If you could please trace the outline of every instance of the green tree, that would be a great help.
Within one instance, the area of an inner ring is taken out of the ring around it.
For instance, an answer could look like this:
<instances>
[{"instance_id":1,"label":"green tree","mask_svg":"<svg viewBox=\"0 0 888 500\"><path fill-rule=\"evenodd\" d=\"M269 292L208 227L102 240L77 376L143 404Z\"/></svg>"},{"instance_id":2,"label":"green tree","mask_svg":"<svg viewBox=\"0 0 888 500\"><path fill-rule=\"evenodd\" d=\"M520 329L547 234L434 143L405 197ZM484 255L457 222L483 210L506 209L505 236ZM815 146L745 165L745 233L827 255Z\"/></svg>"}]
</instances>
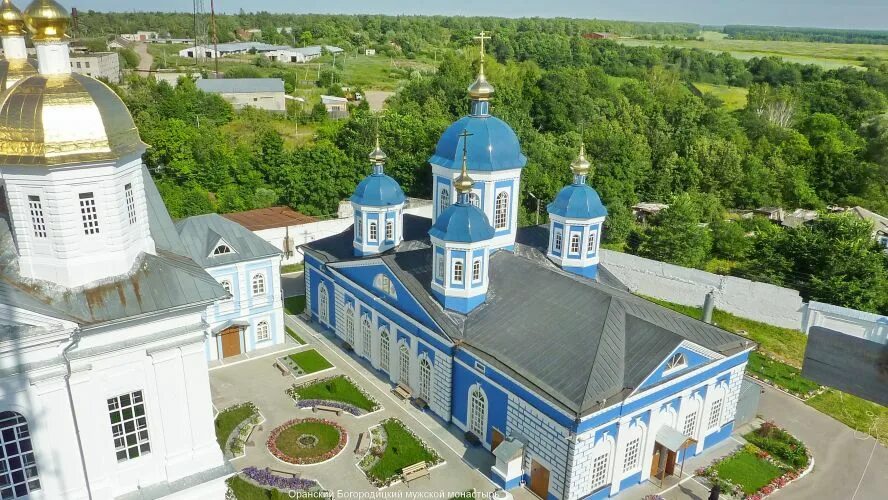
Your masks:
<instances>
[{"instance_id":1,"label":"green tree","mask_svg":"<svg viewBox=\"0 0 888 500\"><path fill-rule=\"evenodd\" d=\"M701 225L702 213L699 206L693 202L692 198L686 193L673 198L668 208L662 211L654 218L653 223L646 232L645 239L641 245L638 252L642 256L665 262L688 267L702 267L708 257L712 244L711 237L707 228Z\"/></svg>"}]
</instances>

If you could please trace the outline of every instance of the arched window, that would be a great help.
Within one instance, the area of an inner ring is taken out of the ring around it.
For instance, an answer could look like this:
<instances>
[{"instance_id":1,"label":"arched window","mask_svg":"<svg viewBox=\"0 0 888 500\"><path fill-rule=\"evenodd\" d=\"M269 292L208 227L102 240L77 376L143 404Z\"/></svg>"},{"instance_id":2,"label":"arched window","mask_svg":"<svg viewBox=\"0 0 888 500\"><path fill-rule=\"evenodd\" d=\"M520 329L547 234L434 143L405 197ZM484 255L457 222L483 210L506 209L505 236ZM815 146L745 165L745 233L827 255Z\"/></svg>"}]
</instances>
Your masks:
<instances>
[{"instance_id":1,"label":"arched window","mask_svg":"<svg viewBox=\"0 0 888 500\"><path fill-rule=\"evenodd\" d=\"M436 252L434 257L437 259L436 268L436 278L440 280L444 280L445 260L445 256Z\"/></svg>"},{"instance_id":2,"label":"arched window","mask_svg":"<svg viewBox=\"0 0 888 500\"><path fill-rule=\"evenodd\" d=\"M268 322L263 320L258 323L256 327L256 341L265 341L270 339L270 335Z\"/></svg>"},{"instance_id":3,"label":"arched window","mask_svg":"<svg viewBox=\"0 0 888 500\"><path fill-rule=\"evenodd\" d=\"M452 281L455 283L463 283L463 265L462 261L456 260L453 265L453 270Z\"/></svg>"},{"instance_id":4,"label":"arched window","mask_svg":"<svg viewBox=\"0 0 888 500\"><path fill-rule=\"evenodd\" d=\"M600 442L595 446L595 455L592 461L592 466L590 477L590 492L594 492L609 482L613 448L613 441L609 438L602 438Z\"/></svg>"},{"instance_id":5,"label":"arched window","mask_svg":"<svg viewBox=\"0 0 888 500\"><path fill-rule=\"evenodd\" d=\"M478 258L473 261L472 274L472 278L473 282L481 281L481 260L482 259Z\"/></svg>"},{"instance_id":6,"label":"arched window","mask_svg":"<svg viewBox=\"0 0 888 500\"><path fill-rule=\"evenodd\" d=\"M406 344L401 344L399 351L399 382L405 385L409 386L409 374L410 360L409 349Z\"/></svg>"},{"instance_id":7,"label":"arched window","mask_svg":"<svg viewBox=\"0 0 888 500\"><path fill-rule=\"evenodd\" d=\"M365 314L362 319L362 334L363 350L364 356L368 359L372 358L371 357L372 328L370 317Z\"/></svg>"},{"instance_id":8,"label":"arched window","mask_svg":"<svg viewBox=\"0 0 888 500\"><path fill-rule=\"evenodd\" d=\"M445 187L440 190L439 202L440 200L439 207L439 214L444 212L444 211L450 204L450 193L449 188Z\"/></svg>"},{"instance_id":9,"label":"arched window","mask_svg":"<svg viewBox=\"0 0 888 500\"><path fill-rule=\"evenodd\" d=\"M253 296L260 296L265 294L266 290L265 277L263 273L256 273L252 279L252 292Z\"/></svg>"},{"instance_id":10,"label":"arched window","mask_svg":"<svg viewBox=\"0 0 888 500\"><path fill-rule=\"evenodd\" d=\"M553 247L554 251L559 252L562 250L562 232L559 228L559 230L555 230Z\"/></svg>"},{"instance_id":11,"label":"arched window","mask_svg":"<svg viewBox=\"0 0 888 500\"><path fill-rule=\"evenodd\" d=\"M28 497L30 492L37 491L41 488L27 421L22 415L11 411L0 412L0 448L3 452L0 456L0 499L15 499Z\"/></svg>"},{"instance_id":12,"label":"arched window","mask_svg":"<svg viewBox=\"0 0 888 500\"><path fill-rule=\"evenodd\" d=\"M424 356L420 359L419 366L419 373L420 377L419 384L419 397L426 402L430 402L430 396L431 378L432 366L428 358Z\"/></svg>"},{"instance_id":13,"label":"arched window","mask_svg":"<svg viewBox=\"0 0 888 500\"><path fill-rule=\"evenodd\" d=\"M368 226L369 227L368 236L368 241L374 242L377 241L378 237L378 233L377 224L376 222L370 222Z\"/></svg>"},{"instance_id":14,"label":"arched window","mask_svg":"<svg viewBox=\"0 0 888 500\"><path fill-rule=\"evenodd\" d=\"M470 204L478 208L480 208L481 207L480 198L476 193L472 192L473 193L469 193L468 197Z\"/></svg>"},{"instance_id":15,"label":"arched window","mask_svg":"<svg viewBox=\"0 0 888 500\"><path fill-rule=\"evenodd\" d=\"M470 431L483 441L486 433L487 411L487 401L484 393L479 386L475 385L470 389L469 402L469 415L468 422Z\"/></svg>"},{"instance_id":16,"label":"arched window","mask_svg":"<svg viewBox=\"0 0 888 500\"><path fill-rule=\"evenodd\" d=\"M347 342L351 345L354 345L354 319L355 311L353 307L349 304L346 308L345 313L344 331L343 333Z\"/></svg>"},{"instance_id":17,"label":"arched window","mask_svg":"<svg viewBox=\"0 0 888 500\"><path fill-rule=\"evenodd\" d=\"M587 251L588 253L592 253L595 251L596 233L597 232L592 231L589 236L587 244Z\"/></svg>"},{"instance_id":18,"label":"arched window","mask_svg":"<svg viewBox=\"0 0 888 500\"><path fill-rule=\"evenodd\" d=\"M695 394L688 398L683 400L681 409L684 414L684 417L682 423L682 433L687 436L693 439L697 439L697 435L699 428L699 423L701 415L701 399L699 394Z\"/></svg>"},{"instance_id":19,"label":"arched window","mask_svg":"<svg viewBox=\"0 0 888 500\"><path fill-rule=\"evenodd\" d=\"M389 358L390 342L388 330L384 327L380 332L380 353L379 357L380 361L380 368L386 372L390 371L389 370Z\"/></svg>"},{"instance_id":20,"label":"arched window","mask_svg":"<svg viewBox=\"0 0 888 500\"><path fill-rule=\"evenodd\" d=\"M679 352L674 354L669 360L666 366L666 371L676 370L681 369L687 366L686 358L684 354Z\"/></svg>"},{"instance_id":21,"label":"arched window","mask_svg":"<svg viewBox=\"0 0 888 500\"><path fill-rule=\"evenodd\" d=\"M319 317L322 322L329 323L329 299L327 289L323 284L318 287L318 313Z\"/></svg>"},{"instance_id":22,"label":"arched window","mask_svg":"<svg viewBox=\"0 0 888 500\"><path fill-rule=\"evenodd\" d=\"M580 235L577 233L572 233L570 239L570 245L569 252L572 254L578 254L580 250Z\"/></svg>"},{"instance_id":23,"label":"arched window","mask_svg":"<svg viewBox=\"0 0 888 500\"><path fill-rule=\"evenodd\" d=\"M227 279L220 280L220 284L225 291L232 296L228 299L224 299L227 300L234 300L234 296L233 289L231 281Z\"/></svg>"},{"instance_id":24,"label":"arched window","mask_svg":"<svg viewBox=\"0 0 888 500\"><path fill-rule=\"evenodd\" d=\"M385 239L388 241L393 241L394 239L394 225L392 220L388 220L386 221L385 230Z\"/></svg>"},{"instance_id":25,"label":"arched window","mask_svg":"<svg viewBox=\"0 0 888 500\"><path fill-rule=\"evenodd\" d=\"M507 219L509 200L509 196L507 192L500 192L496 197L494 221L495 221L495 229L507 228Z\"/></svg>"},{"instance_id":26,"label":"arched window","mask_svg":"<svg viewBox=\"0 0 888 500\"><path fill-rule=\"evenodd\" d=\"M397 298L397 296L394 285L390 278L385 274L379 273L374 279L374 286L381 291L394 298Z\"/></svg>"},{"instance_id":27,"label":"arched window","mask_svg":"<svg viewBox=\"0 0 888 500\"><path fill-rule=\"evenodd\" d=\"M641 468L642 460L641 450L644 440L646 428L642 422L639 420L632 423L626 431L627 433L622 471L623 475L637 471Z\"/></svg>"},{"instance_id":28,"label":"arched window","mask_svg":"<svg viewBox=\"0 0 888 500\"><path fill-rule=\"evenodd\" d=\"M233 253L233 252L229 246L223 243L215 247L216 248L212 251L214 256L226 254Z\"/></svg>"},{"instance_id":29,"label":"arched window","mask_svg":"<svg viewBox=\"0 0 888 500\"><path fill-rule=\"evenodd\" d=\"M355 232L357 240L361 241L363 236L362 233L362 221L360 216L356 216L354 225L355 229Z\"/></svg>"}]
</instances>

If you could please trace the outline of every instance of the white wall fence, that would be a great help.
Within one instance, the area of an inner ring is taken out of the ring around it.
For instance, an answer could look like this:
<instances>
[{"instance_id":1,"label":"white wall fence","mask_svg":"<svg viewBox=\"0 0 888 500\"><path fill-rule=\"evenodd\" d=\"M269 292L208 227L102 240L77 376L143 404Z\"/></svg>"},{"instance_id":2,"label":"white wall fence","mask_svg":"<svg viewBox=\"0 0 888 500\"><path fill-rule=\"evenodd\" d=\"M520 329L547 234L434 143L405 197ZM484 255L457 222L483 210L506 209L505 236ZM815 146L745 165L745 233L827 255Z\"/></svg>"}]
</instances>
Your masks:
<instances>
[{"instance_id":1,"label":"white wall fence","mask_svg":"<svg viewBox=\"0 0 888 500\"><path fill-rule=\"evenodd\" d=\"M601 249L601 263L633 292L679 304L699 307L703 305L706 294L711 291L715 299L716 308L741 317L787 328L801 329L804 303L798 291L769 284L728 276L723 276L703 271L660 262L633 255Z\"/></svg>"},{"instance_id":2,"label":"white wall fence","mask_svg":"<svg viewBox=\"0 0 888 500\"><path fill-rule=\"evenodd\" d=\"M888 343L888 317L829 304L811 301L804 308L802 331L807 334L811 327L818 326L823 327L884 345Z\"/></svg>"}]
</instances>

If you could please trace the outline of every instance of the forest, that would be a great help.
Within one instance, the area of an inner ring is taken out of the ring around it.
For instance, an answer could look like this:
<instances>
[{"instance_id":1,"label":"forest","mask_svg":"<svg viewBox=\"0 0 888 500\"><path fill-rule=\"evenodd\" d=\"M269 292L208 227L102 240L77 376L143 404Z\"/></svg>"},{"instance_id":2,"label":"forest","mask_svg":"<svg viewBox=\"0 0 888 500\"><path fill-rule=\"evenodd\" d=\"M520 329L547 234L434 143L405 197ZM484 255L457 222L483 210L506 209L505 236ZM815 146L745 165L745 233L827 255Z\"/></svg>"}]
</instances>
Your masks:
<instances>
[{"instance_id":1,"label":"forest","mask_svg":"<svg viewBox=\"0 0 888 500\"><path fill-rule=\"evenodd\" d=\"M808 298L875 312L888 313L888 257L875 246L866 223L839 215L824 215L814 225L788 230L756 220L731 220L728 210L769 206L826 210L829 205L860 206L888 214L888 67L871 64L865 71L853 69L825 70L766 57L742 61L723 54L666 47L633 47L554 32L501 30L493 40L486 73L497 89L492 111L515 128L529 161L523 173L520 222L527 225L536 221L535 193L544 207L570 179L569 165L582 141L595 168L589 183L596 188L610 211L604 235L608 246L665 261L795 287ZM221 99L201 93L188 80L176 87L136 78L122 92L150 149L147 159L172 214L177 217L212 211L232 211L284 203L311 215L330 216L370 169L367 159L376 119L364 106L354 108L348 120L328 121L322 110L291 118L316 127L314 141L287 147L274 126L279 119L257 111L234 112ZM466 87L477 71L477 55L449 51L442 56L436 72L413 72L378 119L382 145L389 155L388 170L411 196L430 198L428 159L441 132L468 109ZM687 83L703 81L749 88L747 107L730 113L716 97L691 93ZM640 201L664 201L672 206L644 226L636 222L629 207ZM249 129L249 135L232 135L234 129Z\"/></svg>"},{"instance_id":2,"label":"forest","mask_svg":"<svg viewBox=\"0 0 888 500\"><path fill-rule=\"evenodd\" d=\"M766 40L823 42L830 43L877 44L888 44L888 30L863 30L815 28L765 26L736 25L728 25L718 30L735 39Z\"/></svg>"}]
</instances>

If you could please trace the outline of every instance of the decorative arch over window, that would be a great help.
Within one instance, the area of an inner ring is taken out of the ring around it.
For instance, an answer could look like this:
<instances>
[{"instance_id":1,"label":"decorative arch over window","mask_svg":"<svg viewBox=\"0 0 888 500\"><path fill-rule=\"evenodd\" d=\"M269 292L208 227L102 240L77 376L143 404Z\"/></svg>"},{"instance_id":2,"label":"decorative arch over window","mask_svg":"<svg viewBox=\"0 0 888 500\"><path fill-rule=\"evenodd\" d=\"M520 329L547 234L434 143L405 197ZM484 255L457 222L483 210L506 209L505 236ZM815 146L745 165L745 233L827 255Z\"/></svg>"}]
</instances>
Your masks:
<instances>
[{"instance_id":1,"label":"decorative arch over window","mask_svg":"<svg viewBox=\"0 0 888 500\"><path fill-rule=\"evenodd\" d=\"M677 352L669 359L666 365L665 371L669 372L670 371L679 370L685 368L687 365L687 360L685 354L680 352Z\"/></svg>"},{"instance_id":2,"label":"decorative arch over window","mask_svg":"<svg viewBox=\"0 0 888 500\"><path fill-rule=\"evenodd\" d=\"M452 281L455 283L462 283L464 274L463 263L461 260L455 260L453 266Z\"/></svg>"},{"instance_id":3,"label":"decorative arch over window","mask_svg":"<svg viewBox=\"0 0 888 500\"><path fill-rule=\"evenodd\" d=\"M260 296L266 294L266 282L264 273L257 273L253 275L251 283L253 296Z\"/></svg>"},{"instance_id":4,"label":"decorative arch over window","mask_svg":"<svg viewBox=\"0 0 888 500\"><path fill-rule=\"evenodd\" d=\"M576 233L572 233L570 237L570 243L569 252L572 254L578 254L580 251L580 234Z\"/></svg>"},{"instance_id":5,"label":"decorative arch over window","mask_svg":"<svg viewBox=\"0 0 888 500\"><path fill-rule=\"evenodd\" d=\"M553 247L554 251L559 252L562 250L562 230L556 229L554 233L554 238Z\"/></svg>"},{"instance_id":6,"label":"decorative arch over window","mask_svg":"<svg viewBox=\"0 0 888 500\"><path fill-rule=\"evenodd\" d=\"M597 233L594 231L590 231L590 232L587 243L587 253L593 253L595 252L595 248Z\"/></svg>"},{"instance_id":7,"label":"decorative arch over window","mask_svg":"<svg viewBox=\"0 0 888 500\"><path fill-rule=\"evenodd\" d=\"M393 298L397 298L397 294L393 283L389 276L383 273L381 273L376 275L374 279L374 287L388 295Z\"/></svg>"},{"instance_id":8,"label":"decorative arch over window","mask_svg":"<svg viewBox=\"0 0 888 500\"><path fill-rule=\"evenodd\" d=\"M346 307L345 312L344 333L346 341L353 346L354 344L354 325L355 311L354 307L350 303Z\"/></svg>"},{"instance_id":9,"label":"decorative arch over window","mask_svg":"<svg viewBox=\"0 0 888 500\"><path fill-rule=\"evenodd\" d=\"M444 211L450 204L450 192L448 187L445 187L440 190L439 201L439 214L444 212Z\"/></svg>"},{"instance_id":10,"label":"decorative arch over window","mask_svg":"<svg viewBox=\"0 0 888 500\"><path fill-rule=\"evenodd\" d=\"M399 382L409 387L409 377L410 359L409 348L405 343L401 343L399 349Z\"/></svg>"},{"instance_id":11,"label":"decorative arch over window","mask_svg":"<svg viewBox=\"0 0 888 500\"><path fill-rule=\"evenodd\" d=\"M376 221L371 221L368 225L368 241L372 242L376 242L378 239L378 229Z\"/></svg>"},{"instance_id":12,"label":"decorative arch over window","mask_svg":"<svg viewBox=\"0 0 888 500\"><path fill-rule=\"evenodd\" d=\"M727 386L726 382L721 381L709 390L706 398L710 401L709 406L709 413L706 430L714 430L720 428L724 412L724 403Z\"/></svg>"},{"instance_id":13,"label":"decorative arch over window","mask_svg":"<svg viewBox=\"0 0 888 500\"><path fill-rule=\"evenodd\" d=\"M698 431L700 426L699 423L701 419L702 399L698 393L694 393L691 397L683 399L681 411L683 415L681 422L682 427L681 430L684 435L697 440Z\"/></svg>"},{"instance_id":14,"label":"decorative arch over window","mask_svg":"<svg viewBox=\"0 0 888 500\"><path fill-rule=\"evenodd\" d=\"M363 315L362 320L362 346L364 355L367 359L371 358L372 327L372 323L369 315Z\"/></svg>"},{"instance_id":15,"label":"decorative arch over window","mask_svg":"<svg viewBox=\"0 0 888 500\"><path fill-rule=\"evenodd\" d=\"M329 298L327 288L324 284L320 284L318 288L318 312L320 320L324 322L329 324Z\"/></svg>"},{"instance_id":16,"label":"decorative arch over window","mask_svg":"<svg viewBox=\"0 0 888 500\"><path fill-rule=\"evenodd\" d=\"M488 409L488 401L485 393L483 389L478 383L469 388L468 401L468 416L467 420L468 430L474 434L483 442L486 436Z\"/></svg>"},{"instance_id":17,"label":"decorative arch over window","mask_svg":"<svg viewBox=\"0 0 888 500\"><path fill-rule=\"evenodd\" d=\"M257 324L256 329L256 341L265 341L270 339L270 335L268 321L262 320Z\"/></svg>"},{"instance_id":18,"label":"decorative arch over window","mask_svg":"<svg viewBox=\"0 0 888 500\"><path fill-rule=\"evenodd\" d=\"M610 483L610 479L612 475L614 450L615 446L614 440L609 434L601 437L594 447L593 457L590 474L590 479L589 494L597 490Z\"/></svg>"},{"instance_id":19,"label":"decorative arch over window","mask_svg":"<svg viewBox=\"0 0 888 500\"><path fill-rule=\"evenodd\" d=\"M215 247L213 251L213 255L215 256L227 254L234 253L230 246L224 243L220 243Z\"/></svg>"},{"instance_id":20,"label":"decorative arch over window","mask_svg":"<svg viewBox=\"0 0 888 500\"><path fill-rule=\"evenodd\" d=\"M388 329L384 327L380 331L380 345L379 349L380 367L384 372L389 372L390 344L390 339Z\"/></svg>"},{"instance_id":21,"label":"decorative arch over window","mask_svg":"<svg viewBox=\"0 0 888 500\"><path fill-rule=\"evenodd\" d=\"M647 428L643 421L637 419L624 431L627 432L622 472L624 475L635 472L641 468L642 462L642 457L641 450L644 448L645 438Z\"/></svg>"},{"instance_id":22,"label":"decorative arch over window","mask_svg":"<svg viewBox=\"0 0 888 500\"><path fill-rule=\"evenodd\" d=\"M31 492L38 491L41 487L27 420L21 414L11 411L2 411L0 415L0 448L5 451L0 458L0 498L7 499L27 498Z\"/></svg>"},{"instance_id":23,"label":"decorative arch over window","mask_svg":"<svg viewBox=\"0 0 888 500\"><path fill-rule=\"evenodd\" d=\"M421 355L419 362L419 397L424 401L428 403L430 400L432 373L432 364L427 355Z\"/></svg>"},{"instance_id":24,"label":"decorative arch over window","mask_svg":"<svg viewBox=\"0 0 888 500\"><path fill-rule=\"evenodd\" d=\"M394 239L394 224L392 220L387 220L385 224L385 239L388 241L393 241Z\"/></svg>"},{"instance_id":25,"label":"decorative arch over window","mask_svg":"<svg viewBox=\"0 0 888 500\"><path fill-rule=\"evenodd\" d=\"M496 195L494 221L495 219L495 229L499 229L506 228L508 223L507 219L509 200L509 194L504 191Z\"/></svg>"},{"instance_id":26,"label":"decorative arch over window","mask_svg":"<svg viewBox=\"0 0 888 500\"><path fill-rule=\"evenodd\" d=\"M478 282L482 280L482 274L481 269L482 267L481 258L476 258L473 260L472 271L472 282Z\"/></svg>"}]
</instances>

